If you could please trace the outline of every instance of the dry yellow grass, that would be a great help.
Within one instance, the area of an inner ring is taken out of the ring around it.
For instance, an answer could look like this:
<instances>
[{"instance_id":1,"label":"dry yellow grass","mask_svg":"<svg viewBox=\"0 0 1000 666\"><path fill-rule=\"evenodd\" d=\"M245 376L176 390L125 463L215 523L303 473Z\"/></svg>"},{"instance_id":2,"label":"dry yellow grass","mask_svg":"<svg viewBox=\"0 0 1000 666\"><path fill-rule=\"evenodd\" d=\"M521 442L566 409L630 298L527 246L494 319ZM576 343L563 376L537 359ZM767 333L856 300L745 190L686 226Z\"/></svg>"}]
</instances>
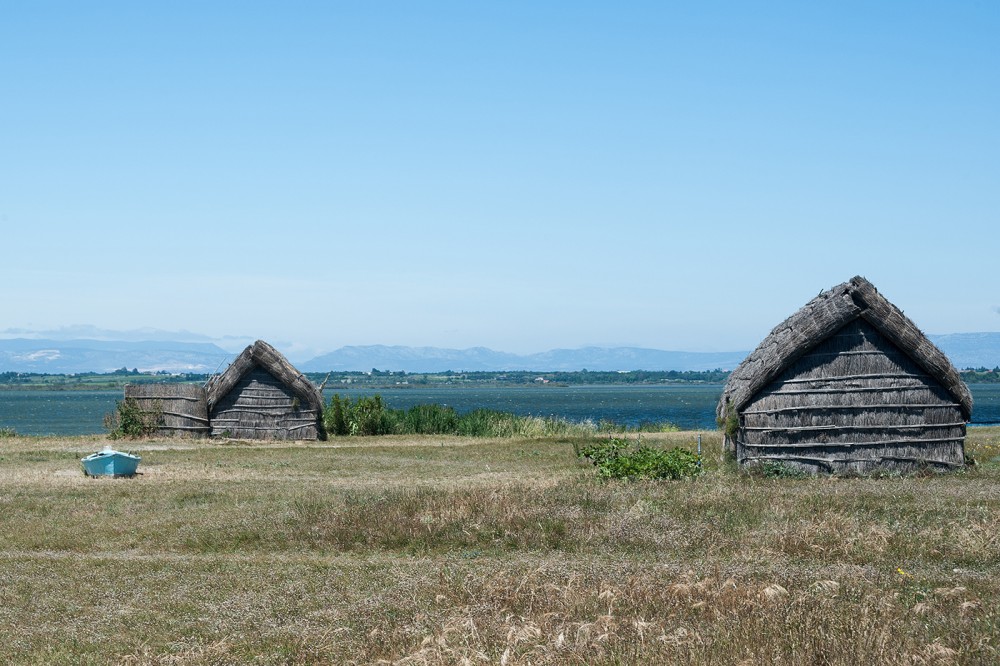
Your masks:
<instances>
[{"instance_id":1,"label":"dry yellow grass","mask_svg":"<svg viewBox=\"0 0 1000 666\"><path fill-rule=\"evenodd\" d=\"M0 441L0 662L32 664L188 664L253 663L517 664L726 663L759 664L991 664L1000 661L1000 465L1000 429L973 429L967 448L986 464L950 476L871 479L771 479L742 476L721 462L716 434L705 434L707 475L692 482L602 483L575 457L570 439L481 440L433 437L351 439L315 444L148 442L115 444L141 453L143 477L133 480L88 480L79 472L78 457L103 445L99 438L13 438ZM693 444L694 433L643 435L667 446Z\"/></svg>"}]
</instances>

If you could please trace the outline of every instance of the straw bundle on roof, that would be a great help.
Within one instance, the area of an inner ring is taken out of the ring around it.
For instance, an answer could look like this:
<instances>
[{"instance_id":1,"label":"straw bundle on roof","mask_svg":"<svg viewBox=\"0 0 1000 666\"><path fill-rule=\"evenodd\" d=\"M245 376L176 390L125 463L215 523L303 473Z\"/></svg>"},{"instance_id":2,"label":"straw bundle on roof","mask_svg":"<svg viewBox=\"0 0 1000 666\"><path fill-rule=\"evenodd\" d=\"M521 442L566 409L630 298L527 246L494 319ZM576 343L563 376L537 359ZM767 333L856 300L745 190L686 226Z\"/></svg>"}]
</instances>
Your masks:
<instances>
[{"instance_id":1,"label":"straw bundle on roof","mask_svg":"<svg viewBox=\"0 0 1000 666\"><path fill-rule=\"evenodd\" d=\"M868 280L857 277L818 296L772 331L730 376L719 404L718 416L734 426L727 430L727 445L743 466L776 461L810 472L869 473L878 469L909 471L920 467L953 468L963 465L965 429L972 410L972 397L955 368L903 313L881 296Z\"/></svg>"}]
</instances>

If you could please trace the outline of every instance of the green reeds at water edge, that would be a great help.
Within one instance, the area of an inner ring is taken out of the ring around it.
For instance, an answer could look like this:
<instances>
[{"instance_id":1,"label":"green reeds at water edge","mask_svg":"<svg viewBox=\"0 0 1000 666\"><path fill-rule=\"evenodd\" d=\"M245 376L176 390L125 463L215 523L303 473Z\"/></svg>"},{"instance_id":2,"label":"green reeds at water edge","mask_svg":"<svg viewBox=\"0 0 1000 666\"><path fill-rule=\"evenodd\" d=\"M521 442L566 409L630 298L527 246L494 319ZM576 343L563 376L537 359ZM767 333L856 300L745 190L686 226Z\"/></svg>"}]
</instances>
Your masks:
<instances>
[{"instance_id":1,"label":"green reeds at water edge","mask_svg":"<svg viewBox=\"0 0 1000 666\"><path fill-rule=\"evenodd\" d=\"M578 422L556 417L523 416L489 409L477 409L461 415L451 406L432 404L416 405L405 410L387 408L380 395L357 398L354 402L335 393L324 411L323 420L327 433L332 436L353 436L436 434L482 437L519 437L580 436L598 433L651 432L674 432L680 428L671 423L645 423L632 427L603 420L596 423L589 420Z\"/></svg>"}]
</instances>

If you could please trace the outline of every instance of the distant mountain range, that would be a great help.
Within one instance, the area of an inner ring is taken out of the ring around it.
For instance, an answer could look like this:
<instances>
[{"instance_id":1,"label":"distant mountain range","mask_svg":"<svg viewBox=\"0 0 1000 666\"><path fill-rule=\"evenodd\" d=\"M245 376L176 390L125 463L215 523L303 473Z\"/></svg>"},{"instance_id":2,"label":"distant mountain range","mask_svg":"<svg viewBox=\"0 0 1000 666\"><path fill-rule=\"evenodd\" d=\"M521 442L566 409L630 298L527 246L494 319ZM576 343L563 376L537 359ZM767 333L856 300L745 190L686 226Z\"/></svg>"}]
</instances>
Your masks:
<instances>
[{"instance_id":1,"label":"distant mountain range","mask_svg":"<svg viewBox=\"0 0 1000 666\"><path fill-rule=\"evenodd\" d=\"M212 343L164 341L138 341L19 339L0 339L0 371L64 374L94 372L110 372L123 368L151 371L210 373L225 367L235 356Z\"/></svg>"},{"instance_id":2,"label":"distant mountain range","mask_svg":"<svg viewBox=\"0 0 1000 666\"><path fill-rule=\"evenodd\" d=\"M1000 365L1000 333L994 332L985 332L981 333L960 333L933 335L926 336L945 353L957 368L962 369L985 367L991 369Z\"/></svg>"},{"instance_id":3,"label":"distant mountain range","mask_svg":"<svg viewBox=\"0 0 1000 666\"><path fill-rule=\"evenodd\" d=\"M631 347L589 347L578 349L558 349L535 354L519 355L480 347L461 350L440 348L372 345L343 347L333 352L297 364L300 370L308 372L380 370L414 372L529 370L541 372L546 371L702 370L733 369L749 352L683 352ZM109 372L123 368L151 371L212 373L223 369L236 356L211 342L23 339L0 339L0 371L29 372L60 374L91 372ZM1000 366L1000 333L960 333L928 336L961 369Z\"/></svg>"},{"instance_id":4,"label":"distant mountain range","mask_svg":"<svg viewBox=\"0 0 1000 666\"><path fill-rule=\"evenodd\" d=\"M746 356L747 352L701 353L668 351L628 347L588 347L580 349L558 349L530 355L519 355L495 351L481 347L462 350L426 347L383 346L382 345L345 347L302 364L300 368L304 371L348 371L373 369L411 372L528 370L533 371L576 371L585 369L593 371L643 370L708 370L734 367Z\"/></svg>"}]
</instances>

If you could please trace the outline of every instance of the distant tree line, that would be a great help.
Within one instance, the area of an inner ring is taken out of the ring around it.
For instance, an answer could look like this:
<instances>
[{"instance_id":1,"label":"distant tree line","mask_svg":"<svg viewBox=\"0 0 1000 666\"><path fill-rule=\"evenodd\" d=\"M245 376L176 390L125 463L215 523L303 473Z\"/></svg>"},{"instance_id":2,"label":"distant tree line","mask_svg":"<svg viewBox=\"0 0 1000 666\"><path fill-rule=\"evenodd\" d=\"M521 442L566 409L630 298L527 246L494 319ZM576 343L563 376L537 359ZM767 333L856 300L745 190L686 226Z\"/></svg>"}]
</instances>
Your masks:
<instances>
[{"instance_id":1,"label":"distant tree line","mask_svg":"<svg viewBox=\"0 0 1000 666\"><path fill-rule=\"evenodd\" d=\"M5 371L0 373L0 388L13 389L20 388L66 390L104 390L120 388L128 383L156 382L175 383L194 383L207 381L209 374L186 373L174 374L161 371L153 373L142 372L135 369L122 368L108 373L80 373L58 374Z\"/></svg>"},{"instance_id":2,"label":"distant tree line","mask_svg":"<svg viewBox=\"0 0 1000 666\"><path fill-rule=\"evenodd\" d=\"M710 371L590 371L586 370L569 372L509 371L476 371L462 372L448 371L432 373L408 373L404 371L382 371L374 368L369 372L355 372L305 373L315 383L327 382L327 386L354 384L376 386L477 384L508 385L551 384L557 385L608 384L657 384L694 382L701 383L724 383L729 375L729 371L719 369Z\"/></svg>"},{"instance_id":3,"label":"distant tree line","mask_svg":"<svg viewBox=\"0 0 1000 666\"><path fill-rule=\"evenodd\" d=\"M508 371L500 372L479 371L467 372L408 373L404 371L382 371L373 368L370 372L344 371L325 373L305 373L310 380L317 384L325 383L327 388L349 385L376 387L479 385L552 385L557 386L595 384L600 385L645 385L687 383L725 384L731 372L719 369L708 371L652 371L638 370L619 372L585 370L569 372ZM117 388L126 383L154 382L175 383L205 383L211 375L206 373L141 372L135 369L122 368L108 373L57 374L5 371L0 373L0 387L14 388L95 389ZM964 370L959 373L965 382L971 384L1000 383L1000 366L989 369L985 367Z\"/></svg>"},{"instance_id":4,"label":"distant tree line","mask_svg":"<svg viewBox=\"0 0 1000 666\"><path fill-rule=\"evenodd\" d=\"M959 372L962 378L967 384L984 383L1000 383L1000 365L991 370L984 367L980 367L975 369L969 369Z\"/></svg>"}]
</instances>

